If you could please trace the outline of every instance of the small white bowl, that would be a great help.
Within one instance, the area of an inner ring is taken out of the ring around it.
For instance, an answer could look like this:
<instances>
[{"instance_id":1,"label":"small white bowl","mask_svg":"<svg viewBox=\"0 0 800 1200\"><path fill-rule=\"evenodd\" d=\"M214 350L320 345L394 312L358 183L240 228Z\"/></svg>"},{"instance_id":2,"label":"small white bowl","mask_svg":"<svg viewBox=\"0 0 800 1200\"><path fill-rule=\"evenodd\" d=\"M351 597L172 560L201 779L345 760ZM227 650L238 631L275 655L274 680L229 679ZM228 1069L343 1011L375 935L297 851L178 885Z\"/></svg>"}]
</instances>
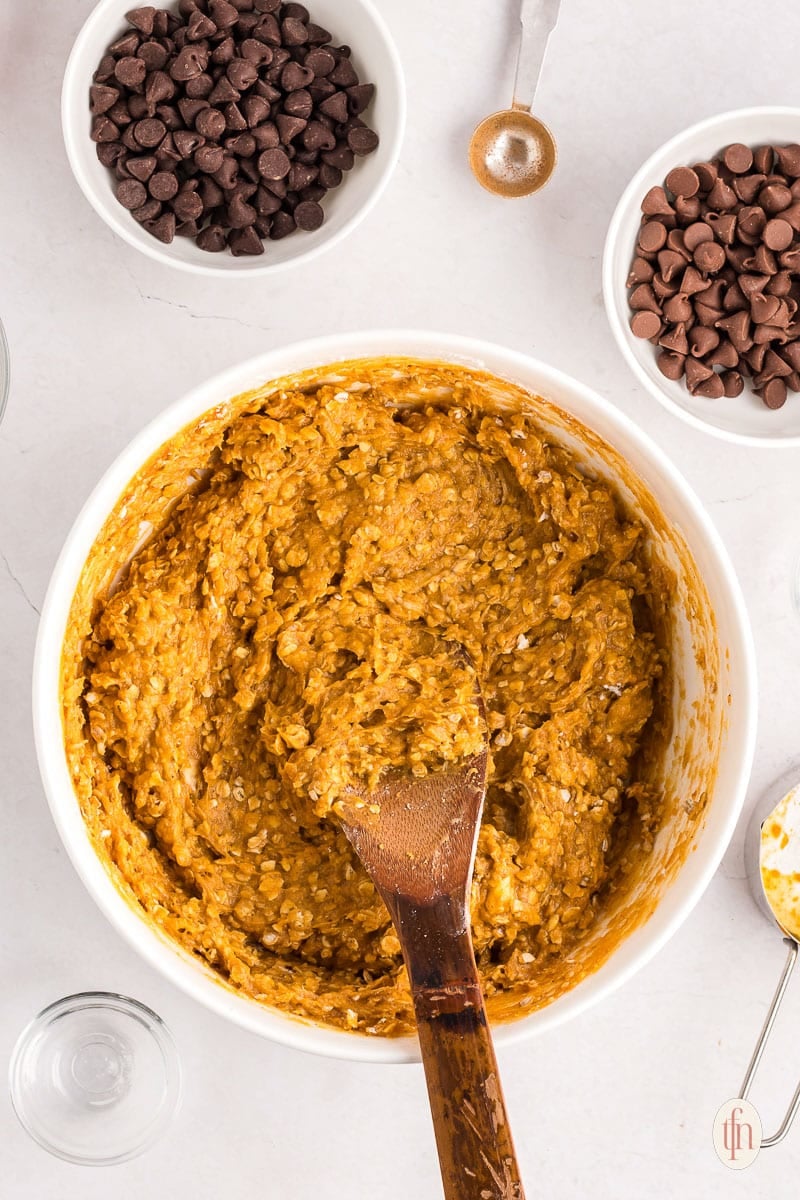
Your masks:
<instances>
[{"instance_id":1,"label":"small white bowl","mask_svg":"<svg viewBox=\"0 0 800 1200\"><path fill-rule=\"evenodd\" d=\"M587 469L610 479L641 512L677 582L673 617L674 723L664 774L678 803L659 833L645 873L629 899L635 906L645 899L652 914L621 938L603 963L548 1006L494 1030L498 1047L554 1027L585 1010L627 980L662 947L691 912L713 876L735 828L747 787L756 736L758 691L751 634L741 592L719 535L702 505L663 451L607 400L583 384L534 359L499 346L447 334L390 330L336 335L271 351L210 379L164 410L128 445L91 494L67 538L50 583L41 618L34 665L33 712L38 762L55 823L79 875L108 918L150 964L213 1011L260 1035L300 1049L341 1058L386 1063L419 1059L417 1039L388 1039L343 1032L301 1021L224 987L212 971L160 932L118 891L93 848L73 786L64 747L60 693L61 654L73 595L93 542L129 481L163 444L191 422L240 393L298 371L360 357L405 356L458 363L495 373L550 401L553 407L534 410L543 426L575 452ZM701 786L708 789L702 820L691 831L691 850L683 857L675 850L690 807L685 803ZM591 936L600 938L611 923L630 931L624 910L598 923ZM718 675L713 689L697 660L697 644ZM708 594L702 604L692 580L700 577Z\"/></svg>"},{"instance_id":2,"label":"small white bowl","mask_svg":"<svg viewBox=\"0 0 800 1200\"><path fill-rule=\"evenodd\" d=\"M726 112L697 123L668 141L651 155L633 177L623 193L610 222L603 256L603 289L606 311L616 341L639 382L666 408L696 428L733 442L756 446L800 446L800 395L790 394L783 408L773 411L766 408L747 386L739 397L714 400L692 396L681 381L668 381L658 369L654 348L647 340L635 338L629 327L630 312L626 282L634 252L641 216L641 201L651 186L662 185L670 168L712 158L727 145L736 141L750 145L800 143L800 108L780 107L759 107Z\"/></svg>"},{"instance_id":3,"label":"small white bowl","mask_svg":"<svg viewBox=\"0 0 800 1200\"><path fill-rule=\"evenodd\" d=\"M370 0L309 0L312 19L330 30L336 43L352 46L352 61L362 81L376 83L376 96L365 117L381 138L379 148L347 173L340 187L329 192L323 203L326 216L323 224L316 232L297 232L279 241L266 241L264 255L235 257L226 250L216 254L199 249L192 238L177 237L167 246L145 231L114 197L114 174L100 163L90 133L89 91L94 73L106 49L126 29L125 13L132 8L132 0L100 0L77 36L66 67L62 91L62 130L69 161L77 182L91 205L113 231L141 252L164 264L206 276L263 276L309 260L343 239L370 211L386 187L398 159L405 126L406 110L405 84L398 52L383 18Z\"/></svg>"}]
</instances>

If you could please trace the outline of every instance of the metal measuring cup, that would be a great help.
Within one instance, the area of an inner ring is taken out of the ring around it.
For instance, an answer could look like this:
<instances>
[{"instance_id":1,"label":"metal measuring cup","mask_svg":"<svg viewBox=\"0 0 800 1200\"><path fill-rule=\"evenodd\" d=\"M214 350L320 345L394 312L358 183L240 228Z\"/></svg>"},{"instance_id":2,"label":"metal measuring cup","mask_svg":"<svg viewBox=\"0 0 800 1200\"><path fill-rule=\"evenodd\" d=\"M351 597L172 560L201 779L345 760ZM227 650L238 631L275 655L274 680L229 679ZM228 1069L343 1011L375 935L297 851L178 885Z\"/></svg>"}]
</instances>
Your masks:
<instances>
[{"instance_id":1,"label":"metal measuring cup","mask_svg":"<svg viewBox=\"0 0 800 1200\"><path fill-rule=\"evenodd\" d=\"M800 785L795 774L794 779L784 777L756 808L746 835L745 858L748 881L757 906L783 934L788 953L778 984L739 1092L739 1099L747 1100L776 1019L798 960L800 948ZM761 1140L761 1148L775 1146L786 1137L800 1108L800 1083L777 1131Z\"/></svg>"}]
</instances>

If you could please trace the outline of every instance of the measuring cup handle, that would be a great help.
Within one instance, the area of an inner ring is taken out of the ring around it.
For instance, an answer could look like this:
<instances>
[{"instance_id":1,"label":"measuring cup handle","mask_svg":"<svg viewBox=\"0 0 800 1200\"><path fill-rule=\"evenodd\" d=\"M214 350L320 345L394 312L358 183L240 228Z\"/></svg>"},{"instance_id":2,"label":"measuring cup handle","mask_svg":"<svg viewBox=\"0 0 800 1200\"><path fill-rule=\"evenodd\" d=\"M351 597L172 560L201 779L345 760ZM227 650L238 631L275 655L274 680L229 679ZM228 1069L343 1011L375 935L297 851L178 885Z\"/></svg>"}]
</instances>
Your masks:
<instances>
[{"instance_id":1,"label":"measuring cup handle","mask_svg":"<svg viewBox=\"0 0 800 1200\"><path fill-rule=\"evenodd\" d=\"M786 991L798 959L800 947L794 939L787 937L783 942L788 948L788 955L775 993L744 1078L739 1095L740 1099L747 1099ZM800 1084L798 1084L791 1103L777 1132L772 1136L763 1138L761 1145L767 1147L776 1145L786 1136L800 1107Z\"/></svg>"},{"instance_id":2,"label":"measuring cup handle","mask_svg":"<svg viewBox=\"0 0 800 1200\"><path fill-rule=\"evenodd\" d=\"M512 108L530 111L533 105L550 34L555 27L560 7L560 0L522 0L520 13L521 33L514 87Z\"/></svg>"}]
</instances>

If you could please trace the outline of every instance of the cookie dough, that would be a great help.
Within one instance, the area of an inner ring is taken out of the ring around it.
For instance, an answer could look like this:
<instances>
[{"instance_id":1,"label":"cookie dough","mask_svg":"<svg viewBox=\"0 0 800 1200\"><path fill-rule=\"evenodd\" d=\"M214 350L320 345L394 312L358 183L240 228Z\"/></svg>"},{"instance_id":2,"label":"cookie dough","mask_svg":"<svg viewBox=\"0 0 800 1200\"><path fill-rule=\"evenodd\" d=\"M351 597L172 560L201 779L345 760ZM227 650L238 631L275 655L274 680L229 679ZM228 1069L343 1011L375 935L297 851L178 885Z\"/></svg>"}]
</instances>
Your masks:
<instances>
[{"instance_id":1,"label":"cookie dough","mask_svg":"<svg viewBox=\"0 0 800 1200\"><path fill-rule=\"evenodd\" d=\"M101 580L113 556L114 519L101 536L84 572L83 597L65 645L65 723L72 776L99 853L129 897L170 935L238 990L303 1018L380 1035L408 1034L414 1018L400 948L387 912L341 830L331 806L349 781L368 782L389 766L424 773L477 748L482 735L469 662L454 668L452 643L464 646L481 682L490 733L489 783L472 887L473 941L492 1016L513 1016L539 1002L538 979L594 925L616 880L650 846L662 799L639 776L637 766L658 724L659 682L668 660L653 618L654 575L642 527L607 483L585 475L571 452L545 435L533 416L495 410L490 378L453 366L399 362L392 371L365 364L330 381L278 388L230 407L230 419L184 431L159 462L194 463L193 480L121 573ZM140 500L149 486L147 468L135 487Z\"/></svg>"}]
</instances>

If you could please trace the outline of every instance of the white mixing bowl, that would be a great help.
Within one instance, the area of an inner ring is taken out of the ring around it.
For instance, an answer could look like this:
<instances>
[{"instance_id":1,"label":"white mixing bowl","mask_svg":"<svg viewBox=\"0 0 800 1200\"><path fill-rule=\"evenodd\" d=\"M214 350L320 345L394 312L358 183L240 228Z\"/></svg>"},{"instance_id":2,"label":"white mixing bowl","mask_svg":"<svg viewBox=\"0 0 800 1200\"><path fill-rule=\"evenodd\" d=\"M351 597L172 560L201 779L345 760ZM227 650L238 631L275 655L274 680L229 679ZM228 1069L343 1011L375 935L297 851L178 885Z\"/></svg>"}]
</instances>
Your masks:
<instances>
[{"instance_id":1,"label":"white mixing bowl","mask_svg":"<svg viewBox=\"0 0 800 1200\"><path fill-rule=\"evenodd\" d=\"M603 917L587 941L601 939L610 927L625 934L597 969L547 1007L495 1029L499 1047L565 1021L612 991L650 959L687 917L714 874L736 825L747 785L755 741L757 691L752 643L741 593L722 543L699 501L658 446L597 393L544 364L500 347L448 335L410 332L373 332L329 337L273 351L223 372L162 412L123 452L92 493L69 535L55 569L43 610L35 659L33 697L36 743L41 772L57 828L83 882L112 923L154 967L208 1007L256 1033L301 1049L344 1058L382 1062L410 1061L418 1057L415 1039L383 1039L317 1027L265 1007L221 984L213 972L158 932L118 891L92 847L72 786L64 748L59 690L60 654L72 598L93 542L128 482L163 443L202 414L245 391L293 372L353 358L406 355L455 362L491 371L550 401L539 421L574 449L588 468L612 480L636 504L666 560L676 572L679 601L674 612L674 727L665 775L674 803L636 893L652 915L631 920L632 906ZM699 789L708 793L702 819L687 828L687 812ZM712 687L697 661L696 648L701 647L718 686ZM686 853L675 851L683 831Z\"/></svg>"}]
</instances>

